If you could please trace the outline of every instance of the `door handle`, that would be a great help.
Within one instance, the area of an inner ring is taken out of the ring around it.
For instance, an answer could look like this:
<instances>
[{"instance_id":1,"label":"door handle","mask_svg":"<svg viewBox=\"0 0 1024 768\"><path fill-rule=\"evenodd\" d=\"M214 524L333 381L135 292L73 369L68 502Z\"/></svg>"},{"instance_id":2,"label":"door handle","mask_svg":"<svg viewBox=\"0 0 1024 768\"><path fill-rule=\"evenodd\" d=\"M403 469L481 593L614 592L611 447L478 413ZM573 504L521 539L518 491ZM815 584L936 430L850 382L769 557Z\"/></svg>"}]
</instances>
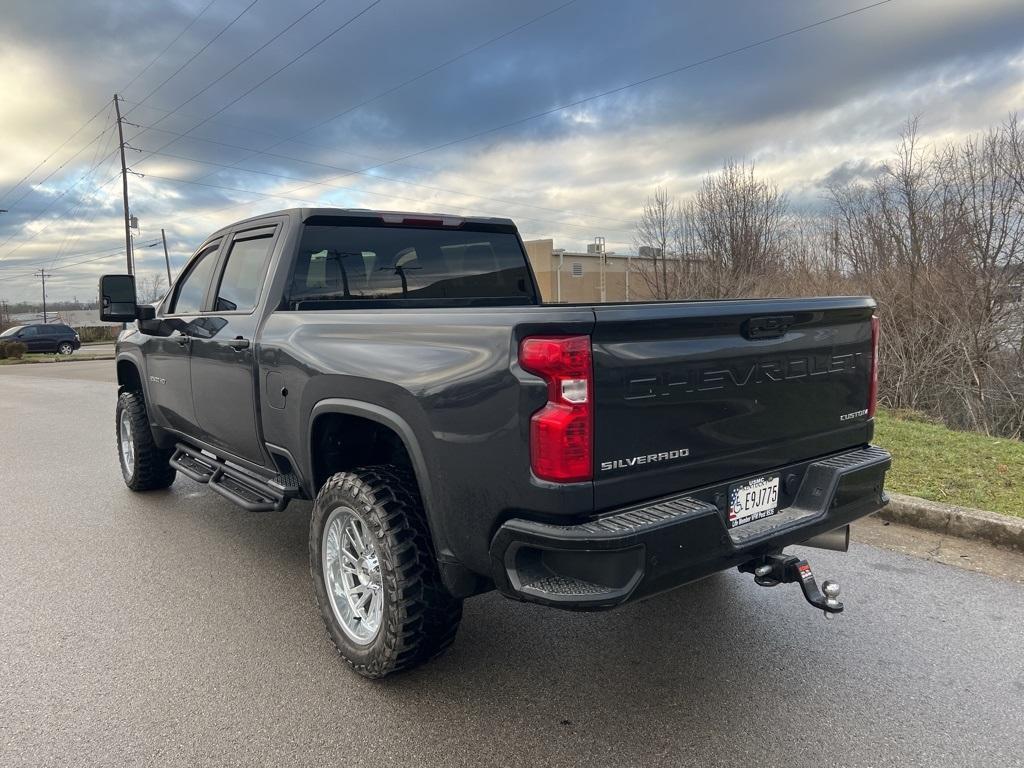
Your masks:
<instances>
[{"instance_id":1,"label":"door handle","mask_svg":"<svg viewBox=\"0 0 1024 768\"><path fill-rule=\"evenodd\" d=\"M227 342L232 349L239 351L249 348L250 344L250 341L241 337L237 337Z\"/></svg>"}]
</instances>

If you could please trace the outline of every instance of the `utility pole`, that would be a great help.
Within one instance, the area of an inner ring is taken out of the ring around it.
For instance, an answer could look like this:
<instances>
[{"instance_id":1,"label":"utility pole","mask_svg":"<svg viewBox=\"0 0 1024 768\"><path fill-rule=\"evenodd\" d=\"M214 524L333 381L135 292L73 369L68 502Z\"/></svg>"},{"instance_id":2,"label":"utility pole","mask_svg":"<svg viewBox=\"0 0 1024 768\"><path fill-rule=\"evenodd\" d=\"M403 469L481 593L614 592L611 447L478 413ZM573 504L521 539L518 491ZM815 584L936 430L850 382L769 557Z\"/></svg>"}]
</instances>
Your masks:
<instances>
[{"instance_id":1,"label":"utility pole","mask_svg":"<svg viewBox=\"0 0 1024 768\"><path fill-rule=\"evenodd\" d=\"M600 262L600 300L602 304L607 301L606 272L606 249L604 237L599 236L595 238L596 249L598 250Z\"/></svg>"},{"instance_id":2,"label":"utility pole","mask_svg":"<svg viewBox=\"0 0 1024 768\"><path fill-rule=\"evenodd\" d=\"M163 244L168 283L168 289L170 288L172 280L171 273L171 267L170 269L168 250L166 240L165 232L163 228L161 228L161 236Z\"/></svg>"},{"instance_id":3,"label":"utility pole","mask_svg":"<svg viewBox=\"0 0 1024 768\"><path fill-rule=\"evenodd\" d=\"M631 261L632 255L627 253L627 263L625 277L625 301L630 301L630 283Z\"/></svg>"},{"instance_id":4,"label":"utility pole","mask_svg":"<svg viewBox=\"0 0 1024 768\"><path fill-rule=\"evenodd\" d=\"M125 159L125 144L119 98L115 92L114 103L116 115L119 141L123 195L123 206L125 229L126 255L127 270L129 274L134 274L134 264L130 226L130 220L128 196L128 190L127 171Z\"/></svg>"},{"instance_id":5,"label":"utility pole","mask_svg":"<svg viewBox=\"0 0 1024 768\"><path fill-rule=\"evenodd\" d=\"M40 269L34 273L34 276L40 277L42 282L43 321L44 325L48 322L47 315L46 294L45 287L45 281L47 277L52 277L52 273L47 273L44 269Z\"/></svg>"}]
</instances>

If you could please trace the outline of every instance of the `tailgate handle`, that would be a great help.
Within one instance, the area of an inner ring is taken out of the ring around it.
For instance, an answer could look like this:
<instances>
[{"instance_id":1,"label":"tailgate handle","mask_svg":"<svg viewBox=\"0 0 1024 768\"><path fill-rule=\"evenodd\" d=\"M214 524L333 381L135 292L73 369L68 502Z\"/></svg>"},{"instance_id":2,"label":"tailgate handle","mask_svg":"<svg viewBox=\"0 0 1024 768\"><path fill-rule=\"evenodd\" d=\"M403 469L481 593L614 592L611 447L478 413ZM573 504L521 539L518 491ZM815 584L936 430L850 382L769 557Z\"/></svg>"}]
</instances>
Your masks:
<instances>
[{"instance_id":1,"label":"tailgate handle","mask_svg":"<svg viewBox=\"0 0 1024 768\"><path fill-rule=\"evenodd\" d=\"M795 321L795 317L791 315L775 315L749 318L743 325L742 330L745 337L749 339L765 339L781 337Z\"/></svg>"}]
</instances>

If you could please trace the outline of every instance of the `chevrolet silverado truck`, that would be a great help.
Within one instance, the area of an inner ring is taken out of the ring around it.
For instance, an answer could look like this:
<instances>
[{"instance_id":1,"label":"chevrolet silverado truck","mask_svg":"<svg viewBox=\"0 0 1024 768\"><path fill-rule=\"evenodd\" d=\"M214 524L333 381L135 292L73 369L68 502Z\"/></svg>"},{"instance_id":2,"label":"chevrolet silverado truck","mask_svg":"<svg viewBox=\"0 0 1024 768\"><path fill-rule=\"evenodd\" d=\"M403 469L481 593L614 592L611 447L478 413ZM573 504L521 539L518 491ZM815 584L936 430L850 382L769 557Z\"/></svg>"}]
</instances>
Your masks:
<instances>
[{"instance_id":1,"label":"chevrolet silverado truck","mask_svg":"<svg viewBox=\"0 0 1024 768\"><path fill-rule=\"evenodd\" d=\"M573 610L602 610L654 595L735 566L762 585L798 584L808 602L829 616L842 610L836 583L818 585L807 562L782 550L797 543L846 550L851 521L882 508L889 454L871 444L876 400L878 328L874 301L861 297L588 304L543 304L522 240L510 219L305 208L270 213L224 227L198 247L161 303L139 306L132 276L108 274L99 281L102 320L131 323L117 341L116 435L121 472L129 489L141 492L169 487L179 473L251 512L281 511L293 499L312 500L308 550L313 588L330 640L353 669L371 678L410 668L444 651L454 640L465 598L494 589L513 599Z\"/></svg>"}]
</instances>

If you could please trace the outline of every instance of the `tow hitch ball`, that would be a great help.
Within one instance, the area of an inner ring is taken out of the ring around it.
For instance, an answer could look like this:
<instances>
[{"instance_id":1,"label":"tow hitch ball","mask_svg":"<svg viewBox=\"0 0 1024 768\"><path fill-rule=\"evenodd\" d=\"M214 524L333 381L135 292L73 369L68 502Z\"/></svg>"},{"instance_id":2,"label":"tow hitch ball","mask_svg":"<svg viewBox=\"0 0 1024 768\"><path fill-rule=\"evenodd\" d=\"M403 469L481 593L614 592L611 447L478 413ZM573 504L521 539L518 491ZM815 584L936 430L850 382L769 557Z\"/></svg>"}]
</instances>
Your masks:
<instances>
[{"instance_id":1,"label":"tow hitch ball","mask_svg":"<svg viewBox=\"0 0 1024 768\"><path fill-rule=\"evenodd\" d=\"M761 586L771 587L783 583L799 582L805 598L811 605L823 611L826 619L843 611L843 604L837 599L840 591L838 583L827 580L823 582L820 591L808 562L795 556L777 555L765 555L738 566L740 571L753 574L755 582Z\"/></svg>"}]
</instances>

